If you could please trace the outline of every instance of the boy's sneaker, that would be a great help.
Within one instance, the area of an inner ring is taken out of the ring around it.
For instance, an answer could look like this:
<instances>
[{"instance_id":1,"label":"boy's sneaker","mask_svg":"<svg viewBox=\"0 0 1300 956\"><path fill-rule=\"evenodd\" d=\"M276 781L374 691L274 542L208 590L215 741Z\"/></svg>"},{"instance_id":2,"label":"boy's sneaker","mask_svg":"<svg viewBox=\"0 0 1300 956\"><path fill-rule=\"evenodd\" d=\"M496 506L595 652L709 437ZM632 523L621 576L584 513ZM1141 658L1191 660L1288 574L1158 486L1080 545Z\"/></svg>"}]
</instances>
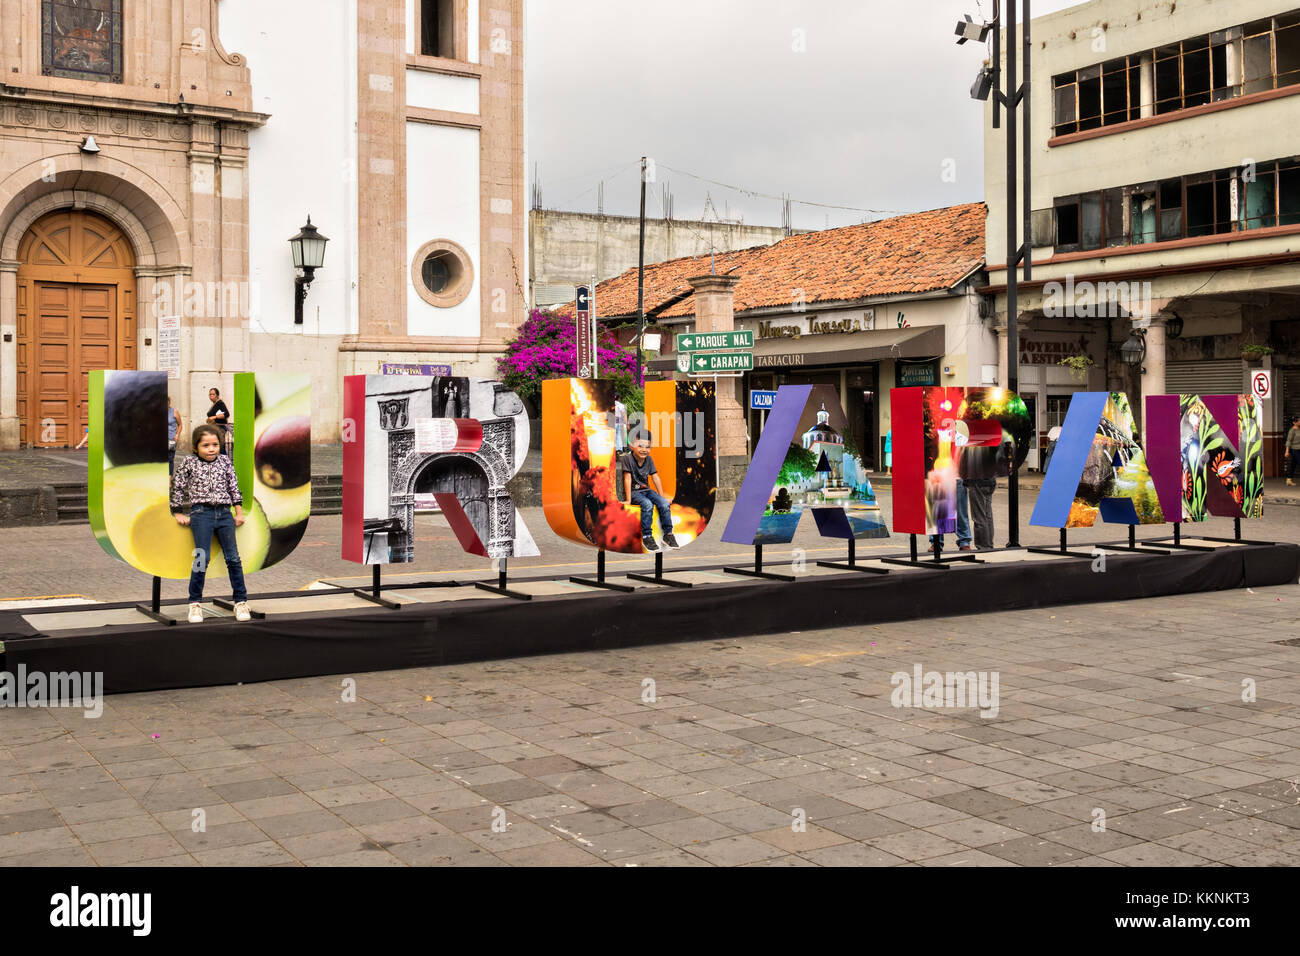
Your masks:
<instances>
[{"instance_id":1,"label":"boy's sneaker","mask_svg":"<svg viewBox=\"0 0 1300 956\"><path fill-rule=\"evenodd\" d=\"M236 620L242 622L247 622L251 620L251 614L246 602L239 602L234 605L234 609Z\"/></svg>"},{"instance_id":2,"label":"boy's sneaker","mask_svg":"<svg viewBox=\"0 0 1300 956\"><path fill-rule=\"evenodd\" d=\"M188 623L201 623L204 619L201 603L190 603L188 614Z\"/></svg>"},{"instance_id":3,"label":"boy's sneaker","mask_svg":"<svg viewBox=\"0 0 1300 956\"><path fill-rule=\"evenodd\" d=\"M647 552L652 553L662 551L661 547L652 536L643 537L643 544Z\"/></svg>"},{"instance_id":4,"label":"boy's sneaker","mask_svg":"<svg viewBox=\"0 0 1300 956\"><path fill-rule=\"evenodd\" d=\"M664 535L663 540L664 545L675 549L681 546L672 533L670 532Z\"/></svg>"}]
</instances>

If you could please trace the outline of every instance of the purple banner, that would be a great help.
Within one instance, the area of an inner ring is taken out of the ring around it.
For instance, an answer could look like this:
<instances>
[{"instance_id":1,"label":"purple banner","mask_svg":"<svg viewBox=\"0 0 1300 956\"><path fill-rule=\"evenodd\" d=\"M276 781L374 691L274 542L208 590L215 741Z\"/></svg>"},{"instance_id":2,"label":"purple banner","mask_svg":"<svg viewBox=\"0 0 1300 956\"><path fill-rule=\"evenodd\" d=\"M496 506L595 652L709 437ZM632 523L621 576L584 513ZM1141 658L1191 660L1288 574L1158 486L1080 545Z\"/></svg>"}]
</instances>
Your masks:
<instances>
[{"instance_id":1,"label":"purple banner","mask_svg":"<svg viewBox=\"0 0 1300 956\"><path fill-rule=\"evenodd\" d=\"M382 363L380 374L385 375L413 375L433 377L452 377L452 366L444 364L418 364Z\"/></svg>"}]
</instances>

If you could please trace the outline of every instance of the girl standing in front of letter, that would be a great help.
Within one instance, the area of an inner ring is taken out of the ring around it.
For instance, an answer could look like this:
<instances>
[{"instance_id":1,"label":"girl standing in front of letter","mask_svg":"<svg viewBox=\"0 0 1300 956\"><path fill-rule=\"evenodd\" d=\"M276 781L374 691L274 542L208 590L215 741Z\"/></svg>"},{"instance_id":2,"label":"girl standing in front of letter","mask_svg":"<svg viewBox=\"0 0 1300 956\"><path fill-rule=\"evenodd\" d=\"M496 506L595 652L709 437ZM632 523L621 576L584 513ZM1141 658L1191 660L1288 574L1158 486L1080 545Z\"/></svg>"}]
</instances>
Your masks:
<instances>
[{"instance_id":1,"label":"girl standing in front of letter","mask_svg":"<svg viewBox=\"0 0 1300 956\"><path fill-rule=\"evenodd\" d=\"M191 527L197 553L192 569L189 590L189 623L199 623L204 619L201 604L212 539L215 533L227 566L232 587L236 620L251 620L241 562L237 547L235 529L244 523L242 497L230 458L222 454L222 433L215 425L206 424L196 427L192 436L193 453L176 466L171 489L171 509L179 525ZM188 516L184 513L186 502L190 508Z\"/></svg>"}]
</instances>

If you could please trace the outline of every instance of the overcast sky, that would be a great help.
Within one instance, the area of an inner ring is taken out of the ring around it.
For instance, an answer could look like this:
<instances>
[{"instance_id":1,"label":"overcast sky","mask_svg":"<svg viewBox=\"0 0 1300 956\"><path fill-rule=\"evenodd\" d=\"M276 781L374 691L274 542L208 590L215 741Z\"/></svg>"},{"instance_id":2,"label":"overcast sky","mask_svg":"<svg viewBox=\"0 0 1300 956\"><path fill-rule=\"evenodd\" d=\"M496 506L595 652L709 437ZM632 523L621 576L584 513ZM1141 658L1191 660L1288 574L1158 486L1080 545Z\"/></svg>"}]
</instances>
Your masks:
<instances>
[{"instance_id":1,"label":"overcast sky","mask_svg":"<svg viewBox=\"0 0 1300 956\"><path fill-rule=\"evenodd\" d=\"M598 181L605 179L605 212L635 216L639 199L639 156L650 155L658 165L658 184L650 187L646 213L661 216L661 184L670 182L676 219L701 219L708 194L720 213L758 224L781 225L781 200L751 195L759 193L858 209L829 209L796 203L793 210L795 228L820 228L982 199L982 110L968 92L986 52L975 44L956 45L952 30L964 12L979 18L975 0L570 0L529 0L527 83L530 183L535 165L546 208L596 212ZM1076 5L1076 0L1035 0L1034 17ZM955 183L942 180L947 159L955 161ZM985 16L991 11L991 0L979 0ZM687 174L736 187L708 184Z\"/></svg>"}]
</instances>

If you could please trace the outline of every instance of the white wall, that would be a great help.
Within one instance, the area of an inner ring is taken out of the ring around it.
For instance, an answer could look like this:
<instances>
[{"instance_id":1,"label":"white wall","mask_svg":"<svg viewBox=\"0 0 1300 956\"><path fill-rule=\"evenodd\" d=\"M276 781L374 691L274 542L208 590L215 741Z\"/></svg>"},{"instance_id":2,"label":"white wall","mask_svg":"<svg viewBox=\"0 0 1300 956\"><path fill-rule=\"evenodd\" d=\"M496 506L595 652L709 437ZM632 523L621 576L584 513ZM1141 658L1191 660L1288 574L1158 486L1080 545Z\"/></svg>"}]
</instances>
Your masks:
<instances>
[{"instance_id":1,"label":"white wall","mask_svg":"<svg viewBox=\"0 0 1300 956\"><path fill-rule=\"evenodd\" d=\"M480 252L480 135L477 130L415 123L407 123L407 268L408 334L414 336L478 336L480 332L480 287L482 266ZM448 239L464 247L474 267L474 281L468 298L453 308L435 308L420 297L410 279L410 264L420 246L437 239Z\"/></svg>"},{"instance_id":2,"label":"white wall","mask_svg":"<svg viewBox=\"0 0 1300 956\"><path fill-rule=\"evenodd\" d=\"M256 284L258 305L250 320L250 332L337 335L357 332L356 90L356 0L275 0L224 0L220 6L221 41L227 50L245 55L252 75L254 109L271 115L265 126L250 133L250 156L247 183L250 208L250 281ZM317 272L304 306L304 326L294 327L294 273L288 242L309 216L329 241L323 268ZM324 64L307 83L302 76L309 56Z\"/></svg>"},{"instance_id":3,"label":"white wall","mask_svg":"<svg viewBox=\"0 0 1300 956\"><path fill-rule=\"evenodd\" d=\"M409 69L406 75L406 96L408 105L420 108L451 111L470 114L479 114L479 80L475 78L444 75Z\"/></svg>"}]
</instances>

